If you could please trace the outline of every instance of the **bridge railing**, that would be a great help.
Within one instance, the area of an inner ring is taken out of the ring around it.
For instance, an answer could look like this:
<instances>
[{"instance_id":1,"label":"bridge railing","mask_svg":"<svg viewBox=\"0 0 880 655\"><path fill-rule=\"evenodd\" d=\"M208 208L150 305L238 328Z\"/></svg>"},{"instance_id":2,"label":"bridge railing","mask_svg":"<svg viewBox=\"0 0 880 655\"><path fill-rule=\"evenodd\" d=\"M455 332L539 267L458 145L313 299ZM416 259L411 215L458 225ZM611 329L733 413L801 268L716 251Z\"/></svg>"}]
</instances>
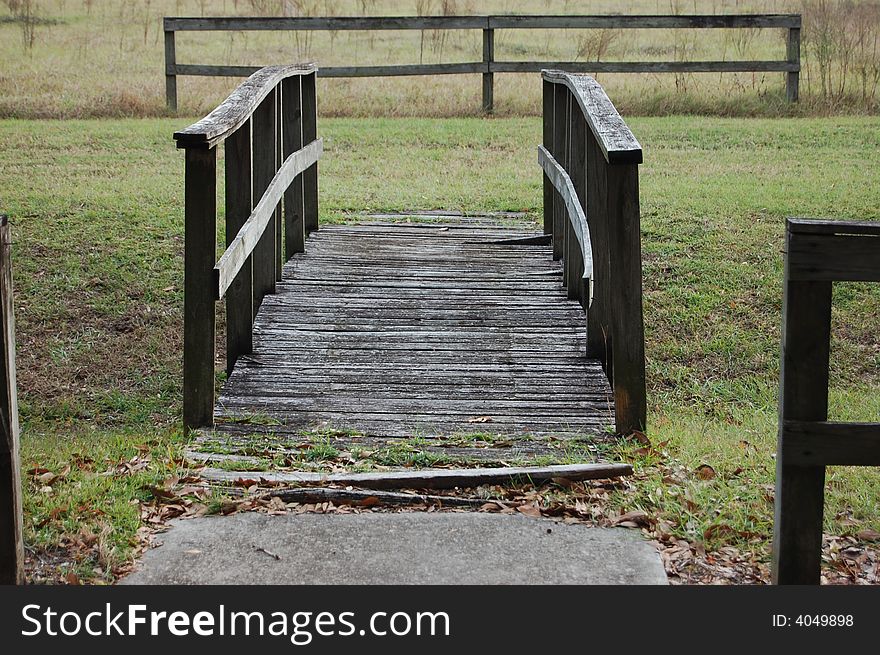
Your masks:
<instances>
[{"instance_id":1,"label":"bridge railing","mask_svg":"<svg viewBox=\"0 0 880 655\"><path fill-rule=\"evenodd\" d=\"M316 66L270 66L255 72L207 117L174 135L178 147L186 150L185 207L184 364L183 398L184 426L189 429L213 425L215 370L215 302L225 299L227 328L226 360L229 373L240 356L253 352L253 321L265 295L274 293L276 282L280 280L283 262L304 249L305 236L318 228L318 162L323 150L323 141L317 137ZM225 213L226 251L216 260L218 148L223 143L225 150Z\"/></svg>"},{"instance_id":2,"label":"bridge railing","mask_svg":"<svg viewBox=\"0 0 880 655\"><path fill-rule=\"evenodd\" d=\"M787 223L783 311L782 347L773 556L773 581L780 584L818 584L820 579L825 473L825 466L880 466L880 423L844 423L828 421L829 368L831 331L832 284L839 281L880 282L880 224L873 222L816 221L791 219Z\"/></svg>"},{"instance_id":3,"label":"bridge railing","mask_svg":"<svg viewBox=\"0 0 880 655\"><path fill-rule=\"evenodd\" d=\"M170 17L164 18L166 97L169 110L177 111L177 77L182 75L195 76L246 76L254 72L258 67L177 63L175 33L185 31L264 31L439 30L481 30L483 37L482 61L430 64L386 64L375 66L322 66L318 75L325 77L363 77L464 74L483 74L483 109L492 112L494 104L494 74L499 73L536 73L546 69L562 69L572 72L603 73L637 73L780 72L785 74L787 99L792 102L798 101L801 40L801 16L796 14L735 14L725 15L512 15L369 17ZM786 57L780 60L712 61L588 61L557 62L537 61L497 61L495 50L495 31L516 29L782 29L786 35Z\"/></svg>"},{"instance_id":4,"label":"bridge railing","mask_svg":"<svg viewBox=\"0 0 880 655\"><path fill-rule=\"evenodd\" d=\"M539 162L544 171L544 233L552 236L554 259L563 261L563 282L570 298L579 300L587 313L587 355L601 360L614 391L617 432L626 434L646 428L646 394L638 167L642 160L642 148L599 84L589 76L544 70L543 144L539 149Z\"/></svg>"}]
</instances>

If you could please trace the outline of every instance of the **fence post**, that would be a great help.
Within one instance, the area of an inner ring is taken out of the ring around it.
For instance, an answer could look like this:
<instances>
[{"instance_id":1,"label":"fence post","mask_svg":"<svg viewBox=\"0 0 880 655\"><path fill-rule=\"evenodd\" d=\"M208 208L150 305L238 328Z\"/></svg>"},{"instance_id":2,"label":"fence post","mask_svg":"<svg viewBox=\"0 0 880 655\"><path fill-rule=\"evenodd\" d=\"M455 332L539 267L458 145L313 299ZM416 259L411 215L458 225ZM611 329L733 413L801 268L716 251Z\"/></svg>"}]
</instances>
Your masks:
<instances>
[{"instance_id":1,"label":"fence post","mask_svg":"<svg viewBox=\"0 0 880 655\"><path fill-rule=\"evenodd\" d=\"M792 103L797 103L799 99L800 52L801 48L801 31L800 27L788 29L787 50L787 59L788 63L797 65L798 70L794 71L790 71L786 73L786 90L787 100Z\"/></svg>"},{"instance_id":2,"label":"fence post","mask_svg":"<svg viewBox=\"0 0 880 655\"><path fill-rule=\"evenodd\" d=\"M486 68L483 74L483 111L491 114L494 110L494 74L492 71L492 66L494 62L495 34L495 30L487 26L483 31L483 62Z\"/></svg>"},{"instance_id":3,"label":"fence post","mask_svg":"<svg viewBox=\"0 0 880 655\"><path fill-rule=\"evenodd\" d=\"M613 381L616 417L616 429L619 434L628 434L634 431L644 431L646 427L646 394L644 328L642 304L642 278L638 164L608 164L607 169L607 232L609 239L609 255L614 298L611 308Z\"/></svg>"},{"instance_id":4,"label":"fence post","mask_svg":"<svg viewBox=\"0 0 880 655\"><path fill-rule=\"evenodd\" d=\"M794 466L786 464L782 443L783 427L787 420L827 421L832 291L832 281L792 281L786 260L783 306L782 347L779 430L776 465L777 473L772 569L773 582L777 584L819 584L820 577L825 471L825 466ZM790 230L787 235L786 252L792 236Z\"/></svg>"},{"instance_id":5,"label":"fence post","mask_svg":"<svg viewBox=\"0 0 880 655\"><path fill-rule=\"evenodd\" d=\"M22 526L22 506L20 476L19 429L15 359L15 337L11 257L11 236L7 217L0 214L0 359L0 429L4 433L0 443L0 585L24 584Z\"/></svg>"},{"instance_id":6,"label":"fence post","mask_svg":"<svg viewBox=\"0 0 880 655\"><path fill-rule=\"evenodd\" d=\"M553 149L553 140L554 130L553 126L554 106L554 84L544 79L543 84L543 146L551 153ZM543 179L544 235L553 235L553 208L555 189L548 175L544 172Z\"/></svg>"},{"instance_id":7,"label":"fence post","mask_svg":"<svg viewBox=\"0 0 880 655\"><path fill-rule=\"evenodd\" d=\"M285 79L282 83L282 136L283 158L285 159L303 147L301 89L301 75ZM285 259L289 260L294 254L304 252L303 193L303 177L301 173L293 181L286 191L284 197L285 247Z\"/></svg>"},{"instance_id":8,"label":"fence post","mask_svg":"<svg viewBox=\"0 0 880 655\"><path fill-rule=\"evenodd\" d=\"M252 184L251 122L250 118L225 141L225 161L226 245L229 246L249 217L253 207ZM231 374L235 364L240 356L253 353L253 256L249 256L227 292L226 298L227 344L227 373Z\"/></svg>"},{"instance_id":9,"label":"fence post","mask_svg":"<svg viewBox=\"0 0 880 655\"><path fill-rule=\"evenodd\" d=\"M276 106L275 91L269 93L253 113L253 145L252 149L253 165L253 198L260 199L276 174ZM272 217L253 252L254 314L256 314L265 296L276 292L276 234L275 217Z\"/></svg>"},{"instance_id":10,"label":"fence post","mask_svg":"<svg viewBox=\"0 0 880 655\"><path fill-rule=\"evenodd\" d=\"M302 90L302 136L304 145L308 145L317 139L317 105L316 72L301 76ZM318 217L319 213L318 196L318 164L317 162L303 173L304 213L304 222L306 234L318 230L319 224Z\"/></svg>"},{"instance_id":11,"label":"fence post","mask_svg":"<svg viewBox=\"0 0 880 655\"><path fill-rule=\"evenodd\" d=\"M215 305L213 282L213 271L216 253L216 193L217 189L216 148L186 148L185 198L184 365L184 426L186 430L213 426L214 387Z\"/></svg>"},{"instance_id":12,"label":"fence post","mask_svg":"<svg viewBox=\"0 0 880 655\"><path fill-rule=\"evenodd\" d=\"M166 25L164 34L165 56L166 99L167 107L169 111L176 113L178 108L177 93L176 58L175 33L173 30L169 30Z\"/></svg>"}]
</instances>

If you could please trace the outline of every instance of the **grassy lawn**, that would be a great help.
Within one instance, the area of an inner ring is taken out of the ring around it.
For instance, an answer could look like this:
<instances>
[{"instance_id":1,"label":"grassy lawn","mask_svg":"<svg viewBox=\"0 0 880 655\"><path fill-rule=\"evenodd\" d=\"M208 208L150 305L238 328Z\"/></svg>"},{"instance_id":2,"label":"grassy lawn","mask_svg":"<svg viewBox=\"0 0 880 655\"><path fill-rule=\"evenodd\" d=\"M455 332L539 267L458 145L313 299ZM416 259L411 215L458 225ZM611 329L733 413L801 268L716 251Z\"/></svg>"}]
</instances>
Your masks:
<instances>
[{"instance_id":1,"label":"grassy lawn","mask_svg":"<svg viewBox=\"0 0 880 655\"><path fill-rule=\"evenodd\" d=\"M12 217L26 492L26 539L43 553L98 541L102 548L81 557L77 575L106 580L133 552L142 516L138 501L150 500L154 487L170 477L185 477L179 432L182 290L183 159L169 137L186 119L60 121L0 121L0 208ZM876 171L880 165L880 118L772 119L672 118L629 120L646 151L641 182L652 450L624 447L619 454L634 461L639 473L633 488L610 499L623 510L641 509L668 523L673 533L711 548L748 545L766 558L772 515L783 235L784 216L880 219ZM322 221L336 221L362 210L449 209L473 211L524 210L538 218L542 195L535 148L541 137L538 118L502 119L328 119L319 125L327 150L322 169ZM877 420L880 415L880 288L842 284L835 294L832 415L843 420ZM875 471L831 470L826 507L827 532L839 535L880 528L880 475ZM700 465L712 466L716 476L706 481L695 473Z\"/></svg>"}]
</instances>

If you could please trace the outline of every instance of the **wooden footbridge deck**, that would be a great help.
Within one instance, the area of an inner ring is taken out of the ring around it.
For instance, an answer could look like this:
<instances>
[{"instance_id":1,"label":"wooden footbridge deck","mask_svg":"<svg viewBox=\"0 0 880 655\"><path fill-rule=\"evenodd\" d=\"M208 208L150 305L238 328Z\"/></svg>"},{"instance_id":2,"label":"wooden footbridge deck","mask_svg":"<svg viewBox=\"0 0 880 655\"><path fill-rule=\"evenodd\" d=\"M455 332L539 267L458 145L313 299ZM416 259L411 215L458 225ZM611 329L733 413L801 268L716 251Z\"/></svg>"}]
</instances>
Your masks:
<instances>
[{"instance_id":1,"label":"wooden footbridge deck","mask_svg":"<svg viewBox=\"0 0 880 655\"><path fill-rule=\"evenodd\" d=\"M640 147L593 78L545 72L545 138L537 159L545 173L545 222L541 232L505 221L470 219L421 222L386 221L318 227L318 163L323 147L317 133L314 67L268 67L255 74L210 116L174 136L187 153L184 414L187 429L201 429L202 439L224 454L254 452L253 443L270 438L288 452L307 446L316 433L332 436L336 448L379 447L416 438L424 451L441 450L469 460L520 462L562 452L559 443L585 444L645 427L645 396L638 196ZM228 377L215 404L215 301L226 298ZM227 249L216 262L217 145L225 141Z\"/></svg>"}]
</instances>

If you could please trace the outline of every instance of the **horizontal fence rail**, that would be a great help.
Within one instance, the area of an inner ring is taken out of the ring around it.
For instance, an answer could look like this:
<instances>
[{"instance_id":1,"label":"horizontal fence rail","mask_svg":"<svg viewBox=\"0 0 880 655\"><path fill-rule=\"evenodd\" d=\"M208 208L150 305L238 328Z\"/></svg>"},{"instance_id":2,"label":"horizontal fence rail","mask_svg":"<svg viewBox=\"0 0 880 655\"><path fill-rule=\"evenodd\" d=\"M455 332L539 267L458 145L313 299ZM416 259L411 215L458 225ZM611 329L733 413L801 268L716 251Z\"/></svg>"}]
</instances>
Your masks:
<instances>
[{"instance_id":1,"label":"horizontal fence rail","mask_svg":"<svg viewBox=\"0 0 880 655\"><path fill-rule=\"evenodd\" d=\"M253 321L265 295L274 293L276 282L281 279L283 261L304 250L305 236L318 228L318 163L323 151L323 141L317 137L316 66L271 66L258 70L207 117L174 135L178 147L186 150L185 211L184 390L184 425L187 430L213 425L215 370L215 302L225 298L227 330L226 360L229 373L239 358L253 350ZM225 145L225 184L226 250L216 262L217 180L217 148Z\"/></svg>"},{"instance_id":2,"label":"horizontal fence rail","mask_svg":"<svg viewBox=\"0 0 880 655\"><path fill-rule=\"evenodd\" d=\"M880 222L813 221L790 219L787 224L783 311L782 350L773 555L773 581L779 584L818 584L820 580L825 474L825 466L880 466L880 423L841 423L828 421L828 405L832 294L832 283L841 281L880 282Z\"/></svg>"},{"instance_id":3,"label":"horizontal fence rail","mask_svg":"<svg viewBox=\"0 0 880 655\"><path fill-rule=\"evenodd\" d=\"M785 74L787 98L794 103L798 100L801 32L801 16L794 14L740 14L736 15L691 15L669 16L637 15L559 16L518 15L407 17L344 17L332 18L242 17L164 18L166 97L169 110L177 111L177 77L182 75L197 76L248 76L259 70L259 66L237 66L177 63L175 33L187 31L275 31L476 30L483 31L483 56L481 61L460 63L322 67L319 72L320 77L337 78L462 74L483 74L483 108L492 112L494 105L494 74L539 72L546 69L561 69L571 72L598 73L695 73L718 72L780 72ZM519 29L756 29L784 29L787 34L785 59L765 61L676 61L609 62L497 61L495 55L495 31Z\"/></svg>"},{"instance_id":4,"label":"horizontal fence rail","mask_svg":"<svg viewBox=\"0 0 880 655\"><path fill-rule=\"evenodd\" d=\"M538 161L544 172L544 233L552 236L554 259L563 261L563 282L570 298L578 300L587 313L587 355L600 359L614 391L616 430L623 435L646 429L646 395L638 169L643 157L641 147L601 87L592 77L557 71L543 71L543 145L539 147Z\"/></svg>"}]
</instances>

